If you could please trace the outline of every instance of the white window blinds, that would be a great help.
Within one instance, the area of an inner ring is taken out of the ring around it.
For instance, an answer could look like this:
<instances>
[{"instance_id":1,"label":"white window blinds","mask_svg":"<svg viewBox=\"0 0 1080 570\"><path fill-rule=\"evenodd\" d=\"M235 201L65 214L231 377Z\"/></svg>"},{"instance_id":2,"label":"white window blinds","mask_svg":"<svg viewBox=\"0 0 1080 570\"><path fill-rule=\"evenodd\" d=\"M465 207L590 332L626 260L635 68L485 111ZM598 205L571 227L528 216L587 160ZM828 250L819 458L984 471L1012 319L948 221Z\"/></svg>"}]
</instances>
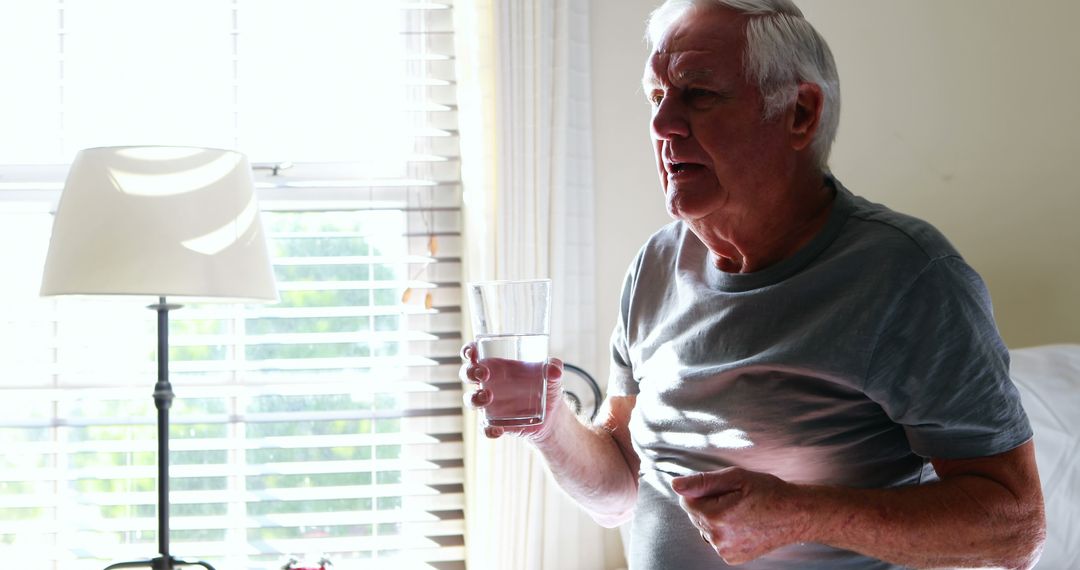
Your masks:
<instances>
[{"instance_id":1,"label":"white window blinds","mask_svg":"<svg viewBox=\"0 0 1080 570\"><path fill-rule=\"evenodd\" d=\"M451 2L290 0L78 1L5 0L0 6L0 77L18 89L0 89L0 244L6 277L0 281L0 488L0 559L33 568L82 569L156 555L154 314L134 299L37 298L53 208L70 158L81 148L117 144L186 144L238 148L259 165L257 180L282 300L274 306L190 305L170 313L171 377L177 396L171 411L172 552L180 558L208 560L219 569L280 567L289 557L330 558L337 568L464 568L461 390L456 376L460 343L460 214Z\"/></svg>"}]
</instances>

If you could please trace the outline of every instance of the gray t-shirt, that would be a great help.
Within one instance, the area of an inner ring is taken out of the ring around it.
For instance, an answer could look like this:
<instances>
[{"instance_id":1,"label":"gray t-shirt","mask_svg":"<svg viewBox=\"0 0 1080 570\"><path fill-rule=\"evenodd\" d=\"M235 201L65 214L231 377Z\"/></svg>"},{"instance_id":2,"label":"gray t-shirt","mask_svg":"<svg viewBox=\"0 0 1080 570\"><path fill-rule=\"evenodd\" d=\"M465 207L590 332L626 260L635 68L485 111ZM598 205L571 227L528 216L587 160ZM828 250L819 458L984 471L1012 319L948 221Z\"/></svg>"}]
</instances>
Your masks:
<instances>
[{"instance_id":1,"label":"gray t-shirt","mask_svg":"<svg viewBox=\"0 0 1080 570\"><path fill-rule=\"evenodd\" d=\"M964 458L1003 453L1027 441L1033 435L1008 371L1008 353L997 332L986 286L941 234L928 224L852 195L834 180L836 198L825 228L795 255L754 274L727 274L715 268L712 255L681 221L669 224L649 239L628 272L621 298L620 317L612 338L612 370L608 394L637 396L629 427L641 464L638 501L631 534L631 570L676 569L685 570L727 568L693 528L670 487L671 476L735 466L772 474L790 482L873 488L914 485L937 479L927 458ZM891 568L889 564L821 544L789 546L739 568L751 570L789 568Z\"/></svg>"}]
</instances>

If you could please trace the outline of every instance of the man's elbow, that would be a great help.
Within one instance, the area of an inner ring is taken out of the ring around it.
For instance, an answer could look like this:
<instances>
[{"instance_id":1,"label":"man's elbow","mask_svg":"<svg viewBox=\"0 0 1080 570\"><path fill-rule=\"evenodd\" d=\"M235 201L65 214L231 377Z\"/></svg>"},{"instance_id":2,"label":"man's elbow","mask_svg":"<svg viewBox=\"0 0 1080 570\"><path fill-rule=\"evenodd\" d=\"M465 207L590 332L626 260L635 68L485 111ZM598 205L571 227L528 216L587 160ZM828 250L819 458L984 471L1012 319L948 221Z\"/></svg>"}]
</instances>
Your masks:
<instances>
[{"instance_id":1,"label":"man's elbow","mask_svg":"<svg viewBox=\"0 0 1080 570\"><path fill-rule=\"evenodd\" d=\"M634 514L634 510L633 507L618 513L590 513L591 517L596 523L605 528L615 528L631 520Z\"/></svg>"},{"instance_id":2,"label":"man's elbow","mask_svg":"<svg viewBox=\"0 0 1080 570\"><path fill-rule=\"evenodd\" d=\"M1041 556L1045 545L1046 537L1046 532L1045 525L1041 525L1038 534L1031 537L1024 545L1024 552L1019 564L1015 567L1021 570L1030 570L1035 567Z\"/></svg>"},{"instance_id":3,"label":"man's elbow","mask_svg":"<svg viewBox=\"0 0 1080 570\"><path fill-rule=\"evenodd\" d=\"M1045 513L1041 507L1029 514L1014 535L1013 555L1002 566L1012 570L1029 570L1035 567L1044 549L1046 538L1046 528Z\"/></svg>"},{"instance_id":4,"label":"man's elbow","mask_svg":"<svg viewBox=\"0 0 1080 570\"><path fill-rule=\"evenodd\" d=\"M1031 544L1024 548L1024 551L1011 558L999 567L1011 570L1031 570L1035 567L1041 556L1043 549L1043 541Z\"/></svg>"},{"instance_id":5,"label":"man's elbow","mask_svg":"<svg viewBox=\"0 0 1080 570\"><path fill-rule=\"evenodd\" d=\"M631 520L634 516L636 505L637 489L635 485L632 493L617 497L613 496L602 502L593 503L594 508L586 509L591 518L599 525L606 528L615 528ZM594 507L601 505L600 509Z\"/></svg>"}]
</instances>

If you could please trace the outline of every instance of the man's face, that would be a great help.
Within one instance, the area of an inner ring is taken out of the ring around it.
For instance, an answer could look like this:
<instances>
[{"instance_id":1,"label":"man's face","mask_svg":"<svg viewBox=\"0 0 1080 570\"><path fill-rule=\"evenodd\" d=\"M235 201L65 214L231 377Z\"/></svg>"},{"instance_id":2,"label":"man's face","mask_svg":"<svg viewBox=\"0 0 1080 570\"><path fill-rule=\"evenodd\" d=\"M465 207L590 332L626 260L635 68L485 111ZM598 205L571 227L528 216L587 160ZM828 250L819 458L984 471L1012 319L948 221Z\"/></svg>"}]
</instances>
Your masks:
<instances>
[{"instance_id":1,"label":"man's face","mask_svg":"<svg viewBox=\"0 0 1080 570\"><path fill-rule=\"evenodd\" d=\"M753 227L787 194L783 182L793 167L794 156L785 127L786 115L767 123L763 123L762 98L756 86L748 83L743 73L743 57L745 46L743 17L731 11L691 9L670 27L647 63L643 80L644 91L653 108L651 127L657 164L669 215L726 234L735 233L740 226Z\"/></svg>"}]
</instances>

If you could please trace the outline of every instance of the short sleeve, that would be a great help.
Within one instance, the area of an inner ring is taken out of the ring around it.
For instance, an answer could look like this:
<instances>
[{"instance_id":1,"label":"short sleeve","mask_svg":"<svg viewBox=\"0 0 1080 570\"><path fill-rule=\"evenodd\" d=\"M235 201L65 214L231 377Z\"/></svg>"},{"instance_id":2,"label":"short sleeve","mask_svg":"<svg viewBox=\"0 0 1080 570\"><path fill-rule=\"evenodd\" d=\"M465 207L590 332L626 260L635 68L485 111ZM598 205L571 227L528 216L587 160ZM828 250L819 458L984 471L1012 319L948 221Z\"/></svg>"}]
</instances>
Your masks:
<instances>
[{"instance_id":1,"label":"short sleeve","mask_svg":"<svg viewBox=\"0 0 1080 570\"><path fill-rule=\"evenodd\" d=\"M932 261L914 281L892 309L877 340L866 379L866 394L881 405L890 418L903 426L912 449L921 456L949 459L979 457L1006 452L1031 439L1032 432L1018 393L1009 376L1009 354L997 331L987 290L979 275L959 257L949 256Z\"/></svg>"},{"instance_id":2,"label":"short sleeve","mask_svg":"<svg viewBox=\"0 0 1080 570\"><path fill-rule=\"evenodd\" d=\"M626 331L628 322L637 269L642 259L642 252L638 256L627 272L621 292L618 317L611 336L610 347L611 358L607 392L607 396L626 396L637 395L639 391L638 383L634 376L629 353L629 339Z\"/></svg>"}]
</instances>

